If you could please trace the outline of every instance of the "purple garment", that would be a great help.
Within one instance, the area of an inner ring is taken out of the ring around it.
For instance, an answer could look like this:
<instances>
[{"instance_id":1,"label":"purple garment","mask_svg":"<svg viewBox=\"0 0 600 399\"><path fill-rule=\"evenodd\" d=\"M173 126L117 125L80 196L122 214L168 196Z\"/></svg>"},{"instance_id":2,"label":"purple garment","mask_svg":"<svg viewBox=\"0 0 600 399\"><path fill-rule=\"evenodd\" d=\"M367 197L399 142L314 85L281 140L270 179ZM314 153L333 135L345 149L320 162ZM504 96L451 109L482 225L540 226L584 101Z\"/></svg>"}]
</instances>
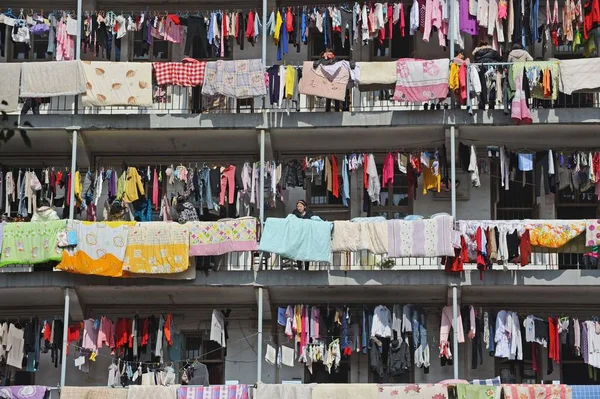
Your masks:
<instances>
[{"instance_id":1,"label":"purple garment","mask_svg":"<svg viewBox=\"0 0 600 399\"><path fill-rule=\"evenodd\" d=\"M248 399L248 386L244 384L240 384L238 385L213 385L205 387L197 386L181 387L177 389L177 398L180 399Z\"/></svg>"},{"instance_id":2,"label":"purple garment","mask_svg":"<svg viewBox=\"0 0 600 399\"><path fill-rule=\"evenodd\" d=\"M462 32L473 36L478 34L477 29L477 20L475 16L470 15L469 10L469 0L460 0L460 12L459 16L460 20L459 27L460 25L460 32Z\"/></svg>"},{"instance_id":3,"label":"purple garment","mask_svg":"<svg viewBox=\"0 0 600 399\"><path fill-rule=\"evenodd\" d=\"M30 32L35 35L41 35L45 34L49 32L49 28L46 24L42 23L37 23L39 24L34 25L30 28Z\"/></svg>"},{"instance_id":4,"label":"purple garment","mask_svg":"<svg viewBox=\"0 0 600 399\"><path fill-rule=\"evenodd\" d=\"M48 387L42 386L8 386L0 388L0 398L17 399L43 399L48 391Z\"/></svg>"}]
</instances>

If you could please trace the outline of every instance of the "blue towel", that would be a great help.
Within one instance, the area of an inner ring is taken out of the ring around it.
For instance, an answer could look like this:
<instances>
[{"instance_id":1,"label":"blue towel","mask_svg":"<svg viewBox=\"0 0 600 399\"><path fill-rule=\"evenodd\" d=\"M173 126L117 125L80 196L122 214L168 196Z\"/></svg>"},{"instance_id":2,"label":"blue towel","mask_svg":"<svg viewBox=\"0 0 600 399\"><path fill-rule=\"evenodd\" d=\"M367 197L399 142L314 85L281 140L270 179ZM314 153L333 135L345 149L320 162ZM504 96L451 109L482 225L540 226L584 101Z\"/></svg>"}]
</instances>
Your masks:
<instances>
[{"instance_id":1,"label":"blue towel","mask_svg":"<svg viewBox=\"0 0 600 399\"><path fill-rule=\"evenodd\" d=\"M590 385L591 386L579 385L572 385L572 399L585 399L600 398L600 386L596 386Z\"/></svg>"},{"instance_id":2,"label":"blue towel","mask_svg":"<svg viewBox=\"0 0 600 399\"><path fill-rule=\"evenodd\" d=\"M331 232L334 223L314 220L301 219L293 215L289 215L285 219L279 218L268 218L265 223L259 246L259 251L267 252L279 255L283 257L299 261L331 262Z\"/></svg>"}]
</instances>

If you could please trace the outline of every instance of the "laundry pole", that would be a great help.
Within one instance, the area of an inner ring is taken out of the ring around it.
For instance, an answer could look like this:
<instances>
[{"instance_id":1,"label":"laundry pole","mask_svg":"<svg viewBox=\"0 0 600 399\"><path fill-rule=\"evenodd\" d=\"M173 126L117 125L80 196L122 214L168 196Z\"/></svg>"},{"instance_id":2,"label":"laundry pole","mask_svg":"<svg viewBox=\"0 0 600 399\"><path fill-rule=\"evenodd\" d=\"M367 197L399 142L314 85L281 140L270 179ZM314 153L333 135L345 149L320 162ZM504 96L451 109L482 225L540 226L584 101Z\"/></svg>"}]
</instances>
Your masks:
<instances>
[{"instance_id":1,"label":"laundry pole","mask_svg":"<svg viewBox=\"0 0 600 399\"><path fill-rule=\"evenodd\" d=\"M83 19L82 10L82 0L77 0L77 24L78 24L76 40L76 46L75 50L76 60L80 60L81 58L81 37L82 17Z\"/></svg>"},{"instance_id":2,"label":"laundry pole","mask_svg":"<svg viewBox=\"0 0 600 399\"><path fill-rule=\"evenodd\" d=\"M459 350L458 347L458 310L457 287L453 285L452 290L452 297L453 305L452 303L453 315L453 361L453 371L454 379L459 379L458 366L459 357L458 354Z\"/></svg>"},{"instance_id":3,"label":"laundry pole","mask_svg":"<svg viewBox=\"0 0 600 399\"><path fill-rule=\"evenodd\" d=\"M78 134L77 130L73 130L72 135L72 154L71 165L70 174L71 172L70 179L70 187L71 187L69 199L69 220L74 220L75 202L75 193L74 195L75 187L75 179L77 151L77 146Z\"/></svg>"},{"instance_id":4,"label":"laundry pole","mask_svg":"<svg viewBox=\"0 0 600 399\"><path fill-rule=\"evenodd\" d=\"M64 304L63 333L63 337L61 359L61 366L60 387L64 387L66 382L66 364L67 360L68 338L68 327L69 323L70 303L70 288L65 288Z\"/></svg>"},{"instance_id":5,"label":"laundry pole","mask_svg":"<svg viewBox=\"0 0 600 399\"><path fill-rule=\"evenodd\" d=\"M454 57L454 53L455 39L454 35L455 29L454 25L455 23L455 19L454 12L458 12L458 10L454 10L454 0L449 0L449 27L448 40L450 41L449 48L449 58L451 61Z\"/></svg>"},{"instance_id":6,"label":"laundry pole","mask_svg":"<svg viewBox=\"0 0 600 399\"><path fill-rule=\"evenodd\" d=\"M265 223L264 222L264 218L265 200L264 196L265 186L265 130L261 128L260 135L260 154L259 177L259 188L260 192L259 197L259 219L261 224Z\"/></svg>"},{"instance_id":7,"label":"laundry pole","mask_svg":"<svg viewBox=\"0 0 600 399\"><path fill-rule=\"evenodd\" d=\"M266 62L267 46L267 0L263 0L262 3L262 60L263 68L267 68ZM263 109L266 109L266 96L263 96L262 100L263 104Z\"/></svg>"},{"instance_id":8,"label":"laundry pole","mask_svg":"<svg viewBox=\"0 0 600 399\"><path fill-rule=\"evenodd\" d=\"M456 144L455 146L456 134L455 127L451 125L450 130L450 163L451 163L450 167L451 173L450 180L452 185L451 190L451 214L454 220L456 220L456 189L457 187L455 183L456 181Z\"/></svg>"},{"instance_id":9,"label":"laundry pole","mask_svg":"<svg viewBox=\"0 0 600 399\"><path fill-rule=\"evenodd\" d=\"M262 381L262 363L263 359L262 355L263 351L263 288L259 286L258 291L258 331L257 354L257 383Z\"/></svg>"}]
</instances>

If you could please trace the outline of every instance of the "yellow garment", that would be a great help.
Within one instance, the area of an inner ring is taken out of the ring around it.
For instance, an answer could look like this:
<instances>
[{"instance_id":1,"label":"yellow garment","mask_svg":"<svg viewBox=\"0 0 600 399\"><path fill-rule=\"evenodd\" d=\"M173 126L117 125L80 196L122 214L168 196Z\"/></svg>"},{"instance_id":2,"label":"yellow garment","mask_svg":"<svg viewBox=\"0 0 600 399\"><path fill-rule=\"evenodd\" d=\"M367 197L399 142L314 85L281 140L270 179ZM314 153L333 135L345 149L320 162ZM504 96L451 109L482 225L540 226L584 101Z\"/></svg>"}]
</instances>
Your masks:
<instances>
[{"instance_id":1,"label":"yellow garment","mask_svg":"<svg viewBox=\"0 0 600 399\"><path fill-rule=\"evenodd\" d=\"M180 273L188 269L189 265L189 227L178 223L160 222L146 222L135 224L128 232L128 238L123 265L123 270L128 272L142 274L159 274Z\"/></svg>"},{"instance_id":2,"label":"yellow garment","mask_svg":"<svg viewBox=\"0 0 600 399\"><path fill-rule=\"evenodd\" d=\"M302 309L301 305L296 305L295 308L295 313L296 323L297 329L296 329L298 336L302 331L302 324L301 313Z\"/></svg>"},{"instance_id":3,"label":"yellow garment","mask_svg":"<svg viewBox=\"0 0 600 399\"><path fill-rule=\"evenodd\" d=\"M82 192L83 188L79 171L76 171L75 176L75 181L74 194L76 202L79 206L82 202Z\"/></svg>"},{"instance_id":4,"label":"yellow garment","mask_svg":"<svg viewBox=\"0 0 600 399\"><path fill-rule=\"evenodd\" d=\"M283 22L282 17L280 12L278 10L276 17L275 27L274 36L274 40L275 44L278 44L279 42L280 35L281 29Z\"/></svg>"},{"instance_id":5,"label":"yellow garment","mask_svg":"<svg viewBox=\"0 0 600 399\"><path fill-rule=\"evenodd\" d=\"M139 195L145 195L145 193L141 178L138 173L136 168L130 166L128 169L126 181L124 191L124 202L131 203L139 199Z\"/></svg>"},{"instance_id":6,"label":"yellow garment","mask_svg":"<svg viewBox=\"0 0 600 399\"><path fill-rule=\"evenodd\" d=\"M127 173L124 171L119 178L117 184L117 197L116 197L119 201L122 200L125 193L125 187L127 179Z\"/></svg>"},{"instance_id":7,"label":"yellow garment","mask_svg":"<svg viewBox=\"0 0 600 399\"><path fill-rule=\"evenodd\" d=\"M564 245L585 231L586 227L586 222L573 220L563 224L553 223L533 223L524 227L530 231L530 241L532 246L537 246L549 248L558 248Z\"/></svg>"},{"instance_id":8,"label":"yellow garment","mask_svg":"<svg viewBox=\"0 0 600 399\"><path fill-rule=\"evenodd\" d=\"M434 162L430 162L430 167L423 167L423 195L427 194L427 191L430 190L440 192L441 190L441 176L439 173L435 176L432 166Z\"/></svg>"},{"instance_id":9,"label":"yellow garment","mask_svg":"<svg viewBox=\"0 0 600 399\"><path fill-rule=\"evenodd\" d=\"M296 71L294 67L287 67L286 70L285 91L285 95L287 99L292 99L294 94L295 79L296 75Z\"/></svg>"},{"instance_id":10,"label":"yellow garment","mask_svg":"<svg viewBox=\"0 0 600 399\"><path fill-rule=\"evenodd\" d=\"M450 66L450 71L449 86L450 90L458 90L459 88L459 67L456 63L452 62Z\"/></svg>"},{"instance_id":11,"label":"yellow garment","mask_svg":"<svg viewBox=\"0 0 600 399\"><path fill-rule=\"evenodd\" d=\"M123 262L127 245L128 231L136 222L90 222L73 220L69 222L67 229L76 231L78 243L76 247L63 250L61 263L57 265L57 269L73 273L113 277L121 277L123 273Z\"/></svg>"}]
</instances>

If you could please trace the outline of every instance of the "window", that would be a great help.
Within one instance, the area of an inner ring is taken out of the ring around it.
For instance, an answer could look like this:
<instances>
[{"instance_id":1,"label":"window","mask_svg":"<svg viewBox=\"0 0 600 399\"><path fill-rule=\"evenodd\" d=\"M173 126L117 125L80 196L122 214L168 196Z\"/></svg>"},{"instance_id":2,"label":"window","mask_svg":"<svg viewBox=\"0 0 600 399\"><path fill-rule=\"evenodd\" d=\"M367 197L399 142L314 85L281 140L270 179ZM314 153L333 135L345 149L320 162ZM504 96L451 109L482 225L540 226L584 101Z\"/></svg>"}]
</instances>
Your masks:
<instances>
[{"instance_id":1,"label":"window","mask_svg":"<svg viewBox=\"0 0 600 399\"><path fill-rule=\"evenodd\" d=\"M348 220L350 217L350 206L344 208L342 198L343 193L342 170L342 162L343 158L337 157L338 163L338 173L337 177L339 186L339 197L336 198L333 193L327 190L327 182L325 178L325 170L320 174L307 169L306 174L307 183L306 200L309 205L309 208L319 216L325 220ZM349 205L351 200L347 200ZM351 174L347 175L350 179Z\"/></svg>"},{"instance_id":2,"label":"window","mask_svg":"<svg viewBox=\"0 0 600 399\"><path fill-rule=\"evenodd\" d=\"M412 214L413 203L410 197L407 176L394 167L394 182L384 188L382 187L380 194L380 204L372 206L372 216L382 216L388 219L401 219L408 215ZM383 165L377 165L379 176L382 176L383 170Z\"/></svg>"},{"instance_id":3,"label":"window","mask_svg":"<svg viewBox=\"0 0 600 399\"><path fill-rule=\"evenodd\" d=\"M9 60L14 62L29 61L49 61L53 59L53 55L47 53L48 45L48 35L36 35L30 34L30 41L29 45L25 43L15 42L11 39L7 40L12 48L8 53L10 56ZM10 32L8 32L9 36Z\"/></svg>"},{"instance_id":4,"label":"window","mask_svg":"<svg viewBox=\"0 0 600 399\"><path fill-rule=\"evenodd\" d=\"M494 358L496 371L495 375L499 375L503 383L514 384L535 384L541 379L537 372L533 369L533 347L538 351L536 354L537 359L542 359L542 352L539 345L531 345L530 343L526 343L523 334L523 361L498 358Z\"/></svg>"},{"instance_id":5,"label":"window","mask_svg":"<svg viewBox=\"0 0 600 399\"><path fill-rule=\"evenodd\" d=\"M148 45L143 39L142 32L140 31L136 31L131 35L133 43L133 50L132 61L141 61L146 60L154 62L159 61L169 61L171 58L171 51L172 47L170 42L152 37L152 43Z\"/></svg>"},{"instance_id":6,"label":"window","mask_svg":"<svg viewBox=\"0 0 600 399\"><path fill-rule=\"evenodd\" d=\"M209 374L210 385L215 385L224 384L225 380L224 368L225 366L225 350L217 343L209 339L210 334L210 330L206 330L202 333L198 334L185 334L185 359L191 359L198 358L200 362L207 366Z\"/></svg>"},{"instance_id":7,"label":"window","mask_svg":"<svg viewBox=\"0 0 600 399\"><path fill-rule=\"evenodd\" d=\"M309 54L310 60L318 60L327 47L331 49L335 54L337 60L351 60L350 42L346 40L345 46L342 47L341 34L337 32L333 32L333 43L329 43L325 47L325 38L324 33L315 28L312 28L309 35Z\"/></svg>"},{"instance_id":8,"label":"window","mask_svg":"<svg viewBox=\"0 0 600 399\"><path fill-rule=\"evenodd\" d=\"M405 34L403 37L401 30L400 23L393 25L392 32L393 32L392 39L387 38L381 42L377 39L373 39L371 46L371 59L376 60L386 60L404 58L408 58L412 55L413 41L413 36L410 36L408 30L408 26L405 27Z\"/></svg>"},{"instance_id":9,"label":"window","mask_svg":"<svg viewBox=\"0 0 600 399\"><path fill-rule=\"evenodd\" d=\"M535 195L534 172L522 172L517 170L514 175L514 179L510 179L509 190L505 190L501 185L501 178L499 160L496 162L491 162L492 189L496 191L496 195L492 195L492 200L497 199L495 216L496 220L532 219L536 218L536 200Z\"/></svg>"}]
</instances>

